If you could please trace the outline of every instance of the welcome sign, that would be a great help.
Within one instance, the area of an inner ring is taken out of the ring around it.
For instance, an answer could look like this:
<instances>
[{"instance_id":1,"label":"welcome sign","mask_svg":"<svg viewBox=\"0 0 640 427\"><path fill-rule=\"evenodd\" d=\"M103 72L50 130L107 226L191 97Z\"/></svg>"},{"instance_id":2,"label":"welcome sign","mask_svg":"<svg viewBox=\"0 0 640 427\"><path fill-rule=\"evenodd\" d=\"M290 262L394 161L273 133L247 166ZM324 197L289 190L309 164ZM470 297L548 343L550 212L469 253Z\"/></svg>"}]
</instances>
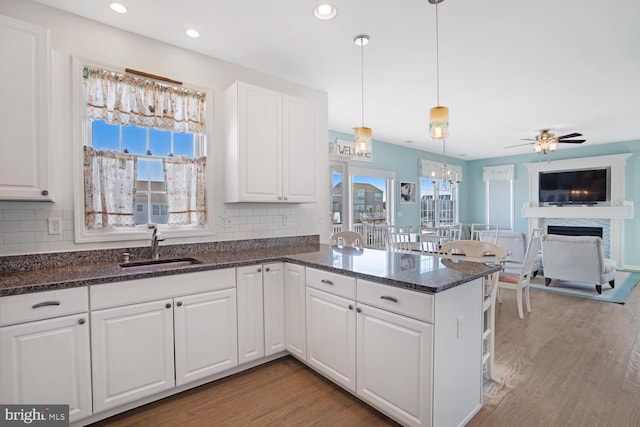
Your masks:
<instances>
[{"instance_id":1,"label":"welcome sign","mask_svg":"<svg viewBox=\"0 0 640 427\"><path fill-rule=\"evenodd\" d=\"M330 155L335 158L338 158L346 160L353 160L367 162L372 162L372 153L357 153L355 149L355 142L353 141L344 140L336 139L335 142L330 142Z\"/></svg>"}]
</instances>

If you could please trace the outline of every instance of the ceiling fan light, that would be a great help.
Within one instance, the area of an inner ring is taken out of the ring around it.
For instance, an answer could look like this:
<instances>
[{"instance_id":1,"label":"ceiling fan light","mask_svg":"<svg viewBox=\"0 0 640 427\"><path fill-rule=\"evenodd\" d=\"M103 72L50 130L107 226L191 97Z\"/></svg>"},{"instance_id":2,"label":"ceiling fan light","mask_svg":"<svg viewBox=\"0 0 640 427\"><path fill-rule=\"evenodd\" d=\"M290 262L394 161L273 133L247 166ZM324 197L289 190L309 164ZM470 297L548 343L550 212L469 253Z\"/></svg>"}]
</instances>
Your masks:
<instances>
[{"instance_id":1,"label":"ceiling fan light","mask_svg":"<svg viewBox=\"0 0 640 427\"><path fill-rule=\"evenodd\" d=\"M557 142L551 142L549 143L548 144L548 150L551 151L555 151L557 147Z\"/></svg>"},{"instance_id":2,"label":"ceiling fan light","mask_svg":"<svg viewBox=\"0 0 640 427\"><path fill-rule=\"evenodd\" d=\"M365 127L360 127L355 129L354 137L355 145L355 149L356 153L371 153L371 146L372 132L371 128Z\"/></svg>"},{"instance_id":3,"label":"ceiling fan light","mask_svg":"<svg viewBox=\"0 0 640 427\"><path fill-rule=\"evenodd\" d=\"M534 147L534 151L537 153L541 153L542 151L542 145L535 145Z\"/></svg>"},{"instance_id":4,"label":"ceiling fan light","mask_svg":"<svg viewBox=\"0 0 640 427\"><path fill-rule=\"evenodd\" d=\"M439 106L431 108L430 113L430 123L429 127L430 131L430 135L432 139L441 139L445 138L449 136L449 111L448 107Z\"/></svg>"}]
</instances>

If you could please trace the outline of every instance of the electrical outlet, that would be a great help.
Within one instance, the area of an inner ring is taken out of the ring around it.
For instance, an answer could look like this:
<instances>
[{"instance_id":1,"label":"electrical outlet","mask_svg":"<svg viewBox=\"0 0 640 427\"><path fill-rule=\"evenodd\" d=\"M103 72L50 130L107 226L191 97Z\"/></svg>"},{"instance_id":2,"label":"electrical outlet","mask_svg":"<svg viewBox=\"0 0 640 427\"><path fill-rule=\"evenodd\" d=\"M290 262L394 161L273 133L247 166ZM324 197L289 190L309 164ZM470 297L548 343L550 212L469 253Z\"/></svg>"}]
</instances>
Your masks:
<instances>
[{"instance_id":1,"label":"electrical outlet","mask_svg":"<svg viewBox=\"0 0 640 427\"><path fill-rule=\"evenodd\" d=\"M226 228L232 227L231 226L231 217L227 216L224 216L222 219L222 226Z\"/></svg>"},{"instance_id":2,"label":"electrical outlet","mask_svg":"<svg viewBox=\"0 0 640 427\"><path fill-rule=\"evenodd\" d=\"M48 234L51 235L61 235L62 231L61 218L49 218L48 221Z\"/></svg>"}]
</instances>

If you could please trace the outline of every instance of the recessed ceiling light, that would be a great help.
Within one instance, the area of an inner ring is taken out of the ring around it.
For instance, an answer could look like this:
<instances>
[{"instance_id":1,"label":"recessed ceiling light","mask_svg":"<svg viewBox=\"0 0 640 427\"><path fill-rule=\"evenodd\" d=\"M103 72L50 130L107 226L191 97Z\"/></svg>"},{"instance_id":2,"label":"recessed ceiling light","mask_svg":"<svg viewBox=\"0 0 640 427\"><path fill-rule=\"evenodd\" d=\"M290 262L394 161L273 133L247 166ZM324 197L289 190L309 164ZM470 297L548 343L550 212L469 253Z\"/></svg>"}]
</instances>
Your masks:
<instances>
[{"instance_id":1,"label":"recessed ceiling light","mask_svg":"<svg viewBox=\"0 0 640 427\"><path fill-rule=\"evenodd\" d=\"M190 37L194 38L198 38L200 34L199 33L197 30L193 29L188 29L187 31L186 29L186 34Z\"/></svg>"},{"instance_id":2,"label":"recessed ceiling light","mask_svg":"<svg viewBox=\"0 0 640 427\"><path fill-rule=\"evenodd\" d=\"M315 17L321 20L330 20L334 18L337 14L337 10L335 6L330 4L320 4L315 8L314 13Z\"/></svg>"},{"instance_id":3,"label":"recessed ceiling light","mask_svg":"<svg viewBox=\"0 0 640 427\"><path fill-rule=\"evenodd\" d=\"M110 8L115 12L118 13L123 14L127 13L127 9L124 5L115 2L110 4Z\"/></svg>"}]
</instances>

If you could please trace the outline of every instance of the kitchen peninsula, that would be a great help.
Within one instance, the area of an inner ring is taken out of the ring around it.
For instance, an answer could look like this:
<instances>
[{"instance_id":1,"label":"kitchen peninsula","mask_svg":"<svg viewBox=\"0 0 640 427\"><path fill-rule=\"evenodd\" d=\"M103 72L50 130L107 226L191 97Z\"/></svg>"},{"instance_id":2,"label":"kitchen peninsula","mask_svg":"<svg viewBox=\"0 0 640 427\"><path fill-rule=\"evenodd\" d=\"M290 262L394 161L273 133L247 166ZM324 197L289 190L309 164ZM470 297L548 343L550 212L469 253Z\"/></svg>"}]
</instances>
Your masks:
<instances>
[{"instance_id":1,"label":"kitchen peninsula","mask_svg":"<svg viewBox=\"0 0 640 427\"><path fill-rule=\"evenodd\" d=\"M161 258L193 257L201 263L177 267L155 266L130 273L120 265L119 251L111 250L9 257L0 258L0 402L21 404L20 399L48 399L47 403L69 403L72 424L83 425L290 354L403 425L446 426L464 425L482 406L482 277L498 268L470 262L455 263L455 268L445 266L439 257L318 245L316 236L283 239L276 246L271 239L162 247ZM39 342L43 329L63 339ZM76 379L46 378L53 371L63 372ZM143 259L146 248L133 248L134 259ZM75 347L53 352L50 345L68 346L71 341ZM56 355L46 364L40 363L43 354ZM35 377L22 376L31 369L39 372Z\"/></svg>"}]
</instances>

